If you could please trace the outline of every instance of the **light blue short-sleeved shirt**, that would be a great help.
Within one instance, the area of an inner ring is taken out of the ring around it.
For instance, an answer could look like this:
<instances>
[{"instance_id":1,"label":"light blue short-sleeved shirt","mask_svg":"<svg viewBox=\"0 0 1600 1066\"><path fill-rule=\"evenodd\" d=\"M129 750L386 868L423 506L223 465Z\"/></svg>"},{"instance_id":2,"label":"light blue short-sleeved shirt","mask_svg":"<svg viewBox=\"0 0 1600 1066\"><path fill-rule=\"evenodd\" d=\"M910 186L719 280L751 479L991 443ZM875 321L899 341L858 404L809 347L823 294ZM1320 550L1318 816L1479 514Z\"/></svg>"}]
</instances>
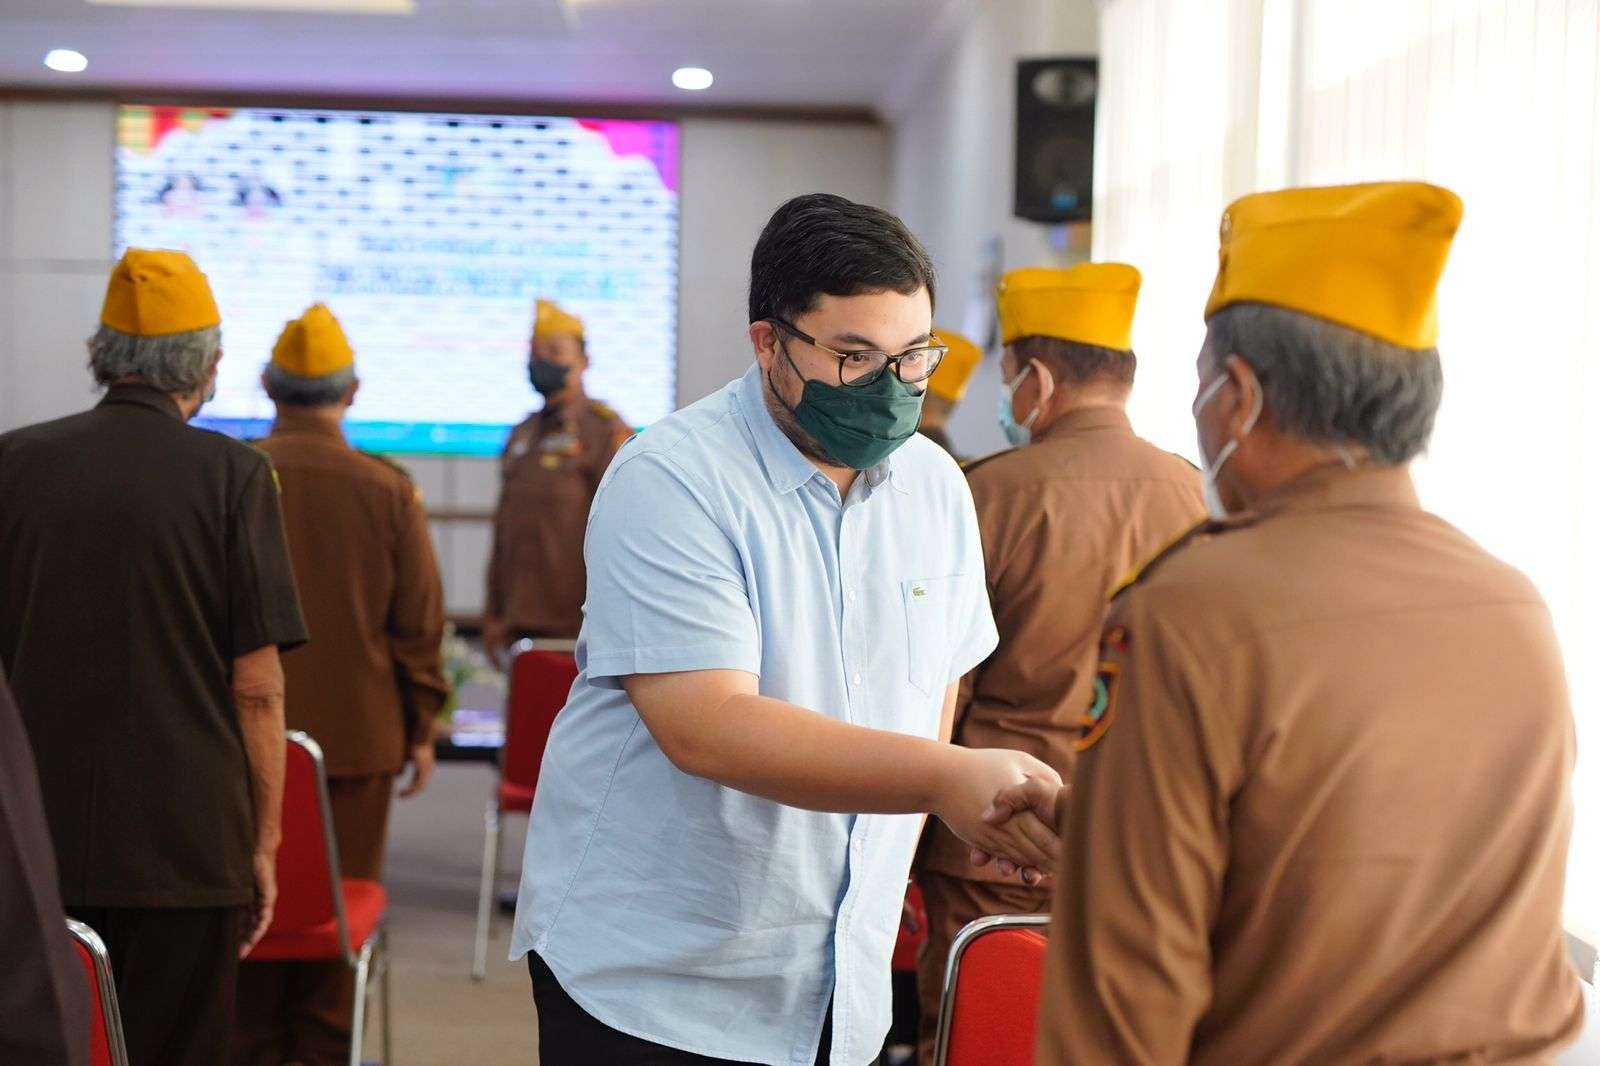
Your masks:
<instances>
[{"instance_id":1,"label":"light blue short-sleeved shirt","mask_svg":"<svg viewBox=\"0 0 1600 1066\"><path fill-rule=\"evenodd\" d=\"M581 672L549 738L529 828L511 957L539 952L573 1000L606 1025L650 1041L721 1059L813 1066L829 1001L834 1009L832 1066L860 1066L877 1056L890 1024L890 963L919 816L830 814L788 807L685 774L668 762L620 686L627 674L737 669L758 676L760 692L857 725L935 738L946 687L988 656L996 643L972 498L956 463L919 434L857 480L847 499L782 435L765 406L758 367L743 378L643 431L618 453L595 496L585 543L589 591L577 654Z\"/></svg>"}]
</instances>

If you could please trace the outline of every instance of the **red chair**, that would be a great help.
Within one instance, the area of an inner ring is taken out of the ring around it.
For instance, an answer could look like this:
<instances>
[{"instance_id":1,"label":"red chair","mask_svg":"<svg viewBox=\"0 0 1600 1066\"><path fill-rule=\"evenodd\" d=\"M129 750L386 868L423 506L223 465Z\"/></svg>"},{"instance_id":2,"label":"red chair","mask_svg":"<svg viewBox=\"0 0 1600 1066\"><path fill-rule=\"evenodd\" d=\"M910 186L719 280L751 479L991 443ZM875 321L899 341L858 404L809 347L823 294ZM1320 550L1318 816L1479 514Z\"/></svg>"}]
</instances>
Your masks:
<instances>
[{"instance_id":1,"label":"red chair","mask_svg":"<svg viewBox=\"0 0 1600 1066\"><path fill-rule=\"evenodd\" d=\"M69 918L65 921L73 939L77 956L85 971L91 995L89 1066L128 1066L128 1058L108 951L102 939L88 925Z\"/></svg>"},{"instance_id":2,"label":"red chair","mask_svg":"<svg viewBox=\"0 0 1600 1066\"><path fill-rule=\"evenodd\" d=\"M290 731L287 736L281 843L276 862L279 893L271 925L245 961L322 961L342 959L354 970L355 983L350 1066L361 1066L370 979L377 975L380 987L382 1062L386 1066L392 1062L387 940L383 925L387 903L386 892L378 881L341 877L323 757L320 747L302 731Z\"/></svg>"},{"instance_id":3,"label":"red chair","mask_svg":"<svg viewBox=\"0 0 1600 1066\"><path fill-rule=\"evenodd\" d=\"M935 1066L1033 1066L1038 1008L1047 941L1040 929L1050 923L1048 914L986 917L966 925L953 942L944 981L934 1059Z\"/></svg>"},{"instance_id":4,"label":"red chair","mask_svg":"<svg viewBox=\"0 0 1600 1066\"><path fill-rule=\"evenodd\" d=\"M925 903L919 886L913 881L908 883L906 906L893 954L891 967L893 971L914 973L918 971L920 954L928 938L928 921Z\"/></svg>"},{"instance_id":5,"label":"red chair","mask_svg":"<svg viewBox=\"0 0 1600 1066\"><path fill-rule=\"evenodd\" d=\"M578 674L571 641L523 640L513 646L508 689L505 732L498 783L485 813L485 838L471 979L481 982L485 977L493 911L500 878L502 815L510 814L526 815L531 811L544 750L556 717L566 701Z\"/></svg>"}]
</instances>

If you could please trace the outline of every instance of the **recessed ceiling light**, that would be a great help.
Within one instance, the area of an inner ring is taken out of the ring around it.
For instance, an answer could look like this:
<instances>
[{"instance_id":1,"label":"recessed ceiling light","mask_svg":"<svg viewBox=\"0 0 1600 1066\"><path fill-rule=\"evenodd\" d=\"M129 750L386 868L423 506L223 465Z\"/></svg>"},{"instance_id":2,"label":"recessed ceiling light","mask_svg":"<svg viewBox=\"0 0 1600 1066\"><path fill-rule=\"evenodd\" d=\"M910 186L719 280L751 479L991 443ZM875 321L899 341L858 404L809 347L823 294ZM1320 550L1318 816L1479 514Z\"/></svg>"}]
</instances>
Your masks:
<instances>
[{"instance_id":1,"label":"recessed ceiling light","mask_svg":"<svg viewBox=\"0 0 1600 1066\"><path fill-rule=\"evenodd\" d=\"M69 49L52 49L44 58L44 65L51 70L66 73L78 73L84 71L88 65L88 60L82 53Z\"/></svg>"},{"instance_id":2,"label":"recessed ceiling light","mask_svg":"<svg viewBox=\"0 0 1600 1066\"><path fill-rule=\"evenodd\" d=\"M713 83L714 79L712 74L709 70L698 67L683 67L674 71L672 75L672 82L677 88L687 91L700 91L709 88Z\"/></svg>"}]
</instances>

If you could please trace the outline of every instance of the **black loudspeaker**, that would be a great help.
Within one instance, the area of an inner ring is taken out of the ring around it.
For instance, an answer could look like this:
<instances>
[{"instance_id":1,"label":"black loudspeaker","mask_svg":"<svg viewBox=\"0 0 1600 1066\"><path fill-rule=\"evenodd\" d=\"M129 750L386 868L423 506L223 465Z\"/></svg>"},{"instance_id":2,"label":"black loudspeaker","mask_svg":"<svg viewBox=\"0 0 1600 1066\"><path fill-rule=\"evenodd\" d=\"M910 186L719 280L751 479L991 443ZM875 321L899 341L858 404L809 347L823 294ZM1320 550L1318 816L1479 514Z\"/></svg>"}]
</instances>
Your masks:
<instances>
[{"instance_id":1,"label":"black loudspeaker","mask_svg":"<svg viewBox=\"0 0 1600 1066\"><path fill-rule=\"evenodd\" d=\"M1014 214L1020 218L1047 223L1083 222L1091 219L1094 160L1094 131L1098 65L1095 59L1058 58L1019 61L1017 68L1016 145Z\"/></svg>"}]
</instances>

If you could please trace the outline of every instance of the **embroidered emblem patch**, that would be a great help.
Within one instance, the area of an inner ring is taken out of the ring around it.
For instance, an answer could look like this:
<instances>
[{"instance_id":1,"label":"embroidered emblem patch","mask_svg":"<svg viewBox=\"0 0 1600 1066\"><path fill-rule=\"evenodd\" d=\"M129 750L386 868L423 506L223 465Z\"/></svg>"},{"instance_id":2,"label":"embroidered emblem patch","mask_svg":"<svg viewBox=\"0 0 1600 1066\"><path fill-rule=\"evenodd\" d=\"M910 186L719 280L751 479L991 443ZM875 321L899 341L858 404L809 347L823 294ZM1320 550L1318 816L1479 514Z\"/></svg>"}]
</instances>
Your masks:
<instances>
[{"instance_id":1,"label":"embroidered emblem patch","mask_svg":"<svg viewBox=\"0 0 1600 1066\"><path fill-rule=\"evenodd\" d=\"M1093 689L1093 702L1080 722L1080 734L1075 744L1076 751L1082 752L1093 746L1106 732L1115 713L1121 668L1117 663L1102 662L1096 674Z\"/></svg>"},{"instance_id":2,"label":"embroidered emblem patch","mask_svg":"<svg viewBox=\"0 0 1600 1066\"><path fill-rule=\"evenodd\" d=\"M911 594L913 598L922 598L927 595L927 591L926 587L920 584L914 584L911 589Z\"/></svg>"},{"instance_id":3,"label":"embroidered emblem patch","mask_svg":"<svg viewBox=\"0 0 1600 1066\"><path fill-rule=\"evenodd\" d=\"M1100 646L1102 655L1109 653L1124 654L1128 651L1129 643L1129 633L1126 625L1118 624L1110 627L1103 633Z\"/></svg>"}]
</instances>

